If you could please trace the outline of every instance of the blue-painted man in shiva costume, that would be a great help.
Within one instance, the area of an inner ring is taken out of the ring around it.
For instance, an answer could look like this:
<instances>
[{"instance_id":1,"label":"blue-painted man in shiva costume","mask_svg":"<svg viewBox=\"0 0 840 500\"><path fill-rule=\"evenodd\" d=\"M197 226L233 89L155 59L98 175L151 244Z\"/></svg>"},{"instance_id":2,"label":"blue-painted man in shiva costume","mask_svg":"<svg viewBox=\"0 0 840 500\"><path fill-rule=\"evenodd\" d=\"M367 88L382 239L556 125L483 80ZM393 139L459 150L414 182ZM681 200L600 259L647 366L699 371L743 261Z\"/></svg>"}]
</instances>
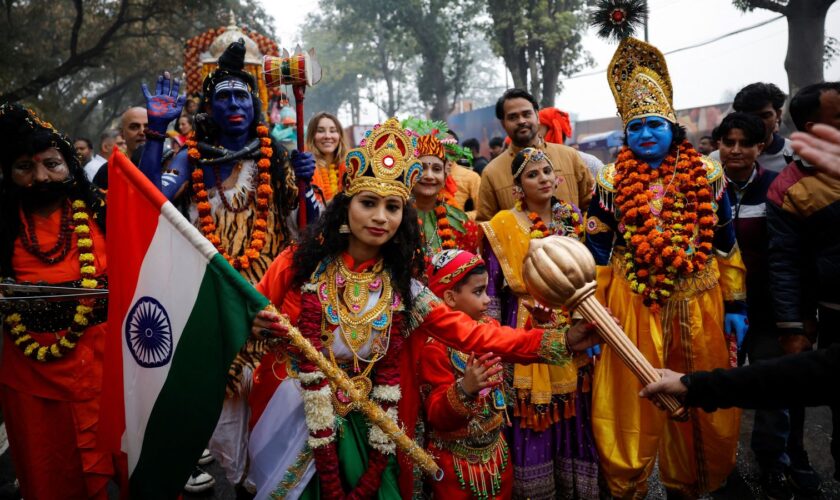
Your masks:
<instances>
[{"instance_id":1,"label":"blue-painted man in shiva costume","mask_svg":"<svg viewBox=\"0 0 840 500\"><path fill-rule=\"evenodd\" d=\"M167 198L173 201L231 264L252 284L258 283L273 260L297 235L298 210L305 210L307 222L314 223L324 209L315 198L310 182L316 167L313 154L287 150L271 138L261 115L262 108L254 75L243 70L246 48L241 39L229 45L218 61L218 68L204 79L201 108L195 118L196 131L167 166L163 161L163 143L168 125L180 116L186 97L178 95L179 82L165 73L158 78L154 94L143 84L149 119L146 145L139 167ZM247 399L253 370L267 348L266 341L250 338L230 368L228 396L209 448L228 472L228 479L236 484L242 479L246 466L248 408ZM299 188L304 190L303 203L299 197ZM196 480L201 471L197 470L190 481Z\"/></svg>"},{"instance_id":2,"label":"blue-painted man in shiva costume","mask_svg":"<svg viewBox=\"0 0 840 500\"><path fill-rule=\"evenodd\" d=\"M310 185L315 163L312 154L293 151L290 156L285 149L271 140L262 121L261 108L254 76L243 70L246 44L241 40L231 44L219 59L219 67L204 79L201 112L195 116L196 132L166 167L162 165L163 142L168 124L180 116L185 98L178 95L179 82L164 74L158 78L155 95L143 86L149 118L148 140L139 167L150 180L171 200L179 200L186 209L188 217L250 282L257 283L267 267L297 232L295 210L306 209L308 221L316 221L322 209L316 202ZM296 181L304 181L306 206L300 208ZM265 242L257 248L251 243L255 236ZM267 194L270 198L266 207L259 202ZM209 215L206 207L202 202L209 203Z\"/></svg>"},{"instance_id":3,"label":"blue-painted man in shiva costume","mask_svg":"<svg viewBox=\"0 0 840 500\"><path fill-rule=\"evenodd\" d=\"M654 366L683 372L728 367L746 331L745 269L736 244L730 204L724 190L725 180L721 166L696 152L675 117L671 83L664 57L655 47L633 38L623 38L608 69L608 80L625 128L626 144L614 164L607 165L596 178L596 192L587 214L587 243L598 266L598 297L617 317L628 336ZM691 409L688 422L671 421L648 400L639 399L640 384L611 348L607 347L595 369L593 403L593 426L603 473L613 497L642 499L658 453L661 478L671 498L693 498L720 487L735 465L740 415L738 410L725 410L710 414Z\"/></svg>"}]
</instances>

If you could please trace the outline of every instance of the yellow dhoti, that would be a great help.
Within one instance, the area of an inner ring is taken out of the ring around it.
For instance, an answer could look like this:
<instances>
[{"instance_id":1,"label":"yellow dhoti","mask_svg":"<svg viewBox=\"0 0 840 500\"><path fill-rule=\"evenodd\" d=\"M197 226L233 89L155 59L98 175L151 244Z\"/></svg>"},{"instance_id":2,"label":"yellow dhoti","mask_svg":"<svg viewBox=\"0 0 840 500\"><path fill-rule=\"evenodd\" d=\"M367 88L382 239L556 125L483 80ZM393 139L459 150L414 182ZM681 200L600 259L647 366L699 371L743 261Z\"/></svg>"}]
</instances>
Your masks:
<instances>
[{"instance_id":1,"label":"yellow dhoti","mask_svg":"<svg viewBox=\"0 0 840 500\"><path fill-rule=\"evenodd\" d=\"M693 496L718 489L734 468L739 435L740 410L733 409L707 413L699 409L690 409L688 422L673 422L649 401L639 397L640 382L609 347L605 348L600 360L596 363L593 392L593 429L604 476L612 495L622 498L645 498L648 480L658 452L661 479L666 488ZM671 369L683 373L729 367L728 349L723 330L724 308L722 286L726 289L727 274L740 272L742 265L738 254L735 269L729 270L726 261L720 261L725 274L722 280L717 261L713 258L708 267L690 279L680 281L672 299L656 314L643 305L641 295L632 292L624 276L622 260L615 251L611 265L598 268L598 297L620 321L624 331L654 367Z\"/></svg>"}]
</instances>

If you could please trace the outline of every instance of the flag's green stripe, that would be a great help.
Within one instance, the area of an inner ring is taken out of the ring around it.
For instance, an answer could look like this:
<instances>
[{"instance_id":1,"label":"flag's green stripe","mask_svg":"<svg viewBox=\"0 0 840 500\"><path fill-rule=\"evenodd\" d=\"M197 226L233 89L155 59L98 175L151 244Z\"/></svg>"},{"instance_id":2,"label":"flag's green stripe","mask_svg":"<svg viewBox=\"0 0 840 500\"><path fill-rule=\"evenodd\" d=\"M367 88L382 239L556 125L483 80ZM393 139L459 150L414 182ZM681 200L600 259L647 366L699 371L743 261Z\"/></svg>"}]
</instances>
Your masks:
<instances>
[{"instance_id":1,"label":"flag's green stripe","mask_svg":"<svg viewBox=\"0 0 840 500\"><path fill-rule=\"evenodd\" d=\"M148 422L139 461L131 477L131 497L135 499L153 499L174 498L179 494L208 441L216 425L225 395L226 374L231 363L246 339L255 314L268 304L268 300L260 294L237 273L219 254L210 261L203 278L196 302L175 351L168 376L155 403Z\"/></svg>"}]
</instances>

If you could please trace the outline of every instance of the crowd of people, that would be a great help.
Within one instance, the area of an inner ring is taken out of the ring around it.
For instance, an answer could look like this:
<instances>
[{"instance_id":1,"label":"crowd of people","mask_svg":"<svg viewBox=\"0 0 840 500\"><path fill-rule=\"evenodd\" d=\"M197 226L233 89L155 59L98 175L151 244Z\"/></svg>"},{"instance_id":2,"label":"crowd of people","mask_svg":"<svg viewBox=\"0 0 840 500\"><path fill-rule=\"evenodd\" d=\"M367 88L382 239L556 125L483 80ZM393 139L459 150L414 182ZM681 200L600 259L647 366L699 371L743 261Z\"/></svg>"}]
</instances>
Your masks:
<instances>
[{"instance_id":1,"label":"crowd of people","mask_svg":"<svg viewBox=\"0 0 840 500\"><path fill-rule=\"evenodd\" d=\"M234 268L277 308L254 317L251 336L230 367L227 394L219 422L199 463L217 459L242 496L261 498L583 498L644 498L656 463L669 498L699 498L724 487L735 467L742 408L757 408L751 442L766 498L791 499L794 491L815 494L822 484L803 445L804 405L832 404L835 435L840 423L837 392L840 313L840 213L840 82L814 83L795 92L787 107L799 134L788 140L779 133L787 96L771 83L751 83L736 95L732 111L694 148L676 118L671 81L664 56L652 45L626 37L611 60L608 78L625 133L625 145L609 164L564 145L572 133L568 113L540 106L525 89L508 89L497 101L495 113L508 138L492 138L486 160L476 140L462 141L442 121L390 119L370 130L359 144L350 144L336 115L320 111L309 120L302 152L290 147L288 116L267 127L254 76L243 69L245 43L231 43L195 98L179 95L179 83L163 72L153 89L142 87L147 106L127 109L118 129L102 133L98 149L87 138L68 139L29 109L13 103L0 107L0 277L79 290L76 301L54 301L39 310L0 301L4 332L0 382L0 401L21 494L26 499L103 498L120 462L96 446L104 338L110 332L104 299L95 290L107 289L109 259L105 229L108 159L119 150L172 202ZM597 298L663 379L643 388L618 351L600 343L595 326L567 308L549 309L530 294L523 267L532 239L569 237L585 244L597 265ZM287 335L280 314L437 460L443 478L429 478L307 358L270 340ZM686 420L674 420L647 399L661 393L676 395L689 408ZM193 493L212 487L214 479L197 466L184 488ZM839 437L830 444L834 460L840 459Z\"/></svg>"}]
</instances>

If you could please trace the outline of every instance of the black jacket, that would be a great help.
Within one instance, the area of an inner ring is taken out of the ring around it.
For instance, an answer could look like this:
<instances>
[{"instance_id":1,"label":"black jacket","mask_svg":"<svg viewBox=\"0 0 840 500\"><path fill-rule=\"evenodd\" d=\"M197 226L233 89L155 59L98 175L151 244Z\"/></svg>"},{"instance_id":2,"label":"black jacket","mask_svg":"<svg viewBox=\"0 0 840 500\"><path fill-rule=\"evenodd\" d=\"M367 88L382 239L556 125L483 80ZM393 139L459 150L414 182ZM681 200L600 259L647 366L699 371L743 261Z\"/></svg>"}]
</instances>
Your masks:
<instances>
[{"instance_id":1,"label":"black jacket","mask_svg":"<svg viewBox=\"0 0 840 500\"><path fill-rule=\"evenodd\" d=\"M713 411L719 408L736 407L754 409L785 409L789 407L832 405L840 403L840 391L836 386L840 381L840 344L835 344L826 349L785 356L734 369L719 369L709 372L697 372L683 376L682 381L689 389L684 403L688 406L700 407L707 411Z\"/></svg>"},{"instance_id":2,"label":"black jacket","mask_svg":"<svg viewBox=\"0 0 840 500\"><path fill-rule=\"evenodd\" d=\"M770 282L777 328L781 334L794 334L803 332L803 320L813 317L816 302L826 302L840 304L840 180L818 172L794 162L787 166L771 185L767 195L767 226L769 238L769 260Z\"/></svg>"}]
</instances>

